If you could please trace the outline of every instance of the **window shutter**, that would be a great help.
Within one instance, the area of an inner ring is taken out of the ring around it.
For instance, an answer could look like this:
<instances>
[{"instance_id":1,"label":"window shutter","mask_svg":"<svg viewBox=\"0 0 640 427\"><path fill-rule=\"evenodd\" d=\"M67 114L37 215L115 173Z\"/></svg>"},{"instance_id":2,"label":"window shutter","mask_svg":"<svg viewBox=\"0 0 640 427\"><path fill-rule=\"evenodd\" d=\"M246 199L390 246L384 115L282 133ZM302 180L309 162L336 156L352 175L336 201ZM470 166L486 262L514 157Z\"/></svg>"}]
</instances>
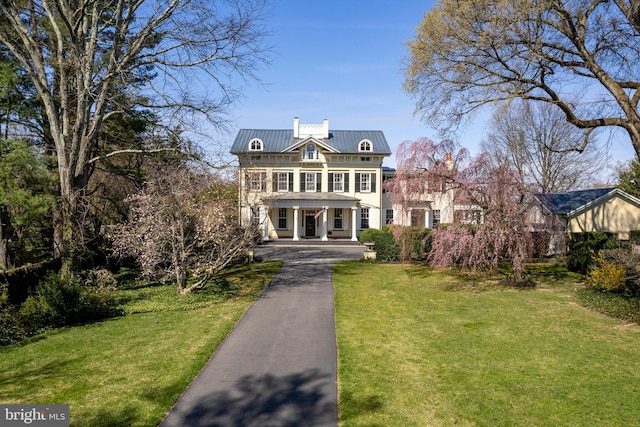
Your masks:
<instances>
[{"instance_id":1,"label":"window shutter","mask_svg":"<svg viewBox=\"0 0 640 427\"><path fill-rule=\"evenodd\" d=\"M306 174L304 173L300 173L300 192L305 192L305 188Z\"/></svg>"},{"instance_id":2,"label":"window shutter","mask_svg":"<svg viewBox=\"0 0 640 427\"><path fill-rule=\"evenodd\" d=\"M350 173L348 172L346 173L344 173L344 192L349 192L349 181Z\"/></svg>"},{"instance_id":3,"label":"window shutter","mask_svg":"<svg viewBox=\"0 0 640 427\"><path fill-rule=\"evenodd\" d=\"M322 173L317 173L316 176L316 192L321 192L322 188L321 189L322 179Z\"/></svg>"},{"instance_id":4,"label":"window shutter","mask_svg":"<svg viewBox=\"0 0 640 427\"><path fill-rule=\"evenodd\" d=\"M355 190L356 192L360 192L361 191L360 186L360 173L356 173L355 176Z\"/></svg>"},{"instance_id":5,"label":"window shutter","mask_svg":"<svg viewBox=\"0 0 640 427\"><path fill-rule=\"evenodd\" d=\"M295 173L291 172L288 175L288 190L289 192L293 192L293 188L294 184L293 182L294 174Z\"/></svg>"},{"instance_id":6,"label":"window shutter","mask_svg":"<svg viewBox=\"0 0 640 427\"><path fill-rule=\"evenodd\" d=\"M376 173L371 173L371 192L374 193L376 192Z\"/></svg>"},{"instance_id":7,"label":"window shutter","mask_svg":"<svg viewBox=\"0 0 640 427\"><path fill-rule=\"evenodd\" d=\"M273 172L272 175L272 190L273 192L277 192L278 188L278 174L275 172Z\"/></svg>"},{"instance_id":8,"label":"window shutter","mask_svg":"<svg viewBox=\"0 0 640 427\"><path fill-rule=\"evenodd\" d=\"M329 173L328 176L328 192L333 192L333 185L334 175L333 173Z\"/></svg>"}]
</instances>

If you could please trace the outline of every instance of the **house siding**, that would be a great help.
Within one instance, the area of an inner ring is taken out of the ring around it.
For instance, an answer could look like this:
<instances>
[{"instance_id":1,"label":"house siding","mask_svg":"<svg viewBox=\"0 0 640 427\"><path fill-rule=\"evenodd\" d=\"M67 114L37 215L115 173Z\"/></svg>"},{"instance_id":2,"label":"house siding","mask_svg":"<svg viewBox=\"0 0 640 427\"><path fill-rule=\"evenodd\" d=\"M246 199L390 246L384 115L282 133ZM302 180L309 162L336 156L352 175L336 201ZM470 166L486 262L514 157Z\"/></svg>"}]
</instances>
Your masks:
<instances>
[{"instance_id":1,"label":"house siding","mask_svg":"<svg viewBox=\"0 0 640 427\"><path fill-rule=\"evenodd\" d=\"M572 233L603 231L617 233L619 238L623 240L628 240L630 231L640 229L640 208L617 195L611 198L592 205L585 209L577 215L569 217L567 230Z\"/></svg>"}]
</instances>

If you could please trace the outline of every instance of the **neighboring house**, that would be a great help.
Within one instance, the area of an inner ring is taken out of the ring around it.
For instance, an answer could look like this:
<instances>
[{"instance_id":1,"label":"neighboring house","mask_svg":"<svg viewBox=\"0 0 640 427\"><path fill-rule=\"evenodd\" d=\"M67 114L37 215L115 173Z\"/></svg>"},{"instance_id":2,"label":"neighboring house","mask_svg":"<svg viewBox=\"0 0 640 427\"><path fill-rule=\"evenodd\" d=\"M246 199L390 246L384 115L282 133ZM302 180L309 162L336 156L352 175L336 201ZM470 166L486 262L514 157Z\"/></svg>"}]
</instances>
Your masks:
<instances>
[{"instance_id":1,"label":"neighboring house","mask_svg":"<svg viewBox=\"0 0 640 427\"><path fill-rule=\"evenodd\" d=\"M298 240L305 237L326 240L330 238L346 238L356 241L360 232L368 228L379 228L393 217L393 212L387 201L383 203L383 159L392 154L382 130L330 130L328 120L320 124L301 124L298 118L294 118L292 129L240 129L231 148L231 153L239 157L240 205L243 221L252 221L260 226L264 240L283 238Z\"/></svg>"},{"instance_id":2,"label":"neighboring house","mask_svg":"<svg viewBox=\"0 0 640 427\"><path fill-rule=\"evenodd\" d=\"M393 179L398 180L391 187L396 194L392 194L389 189L388 197L383 201L394 211L393 224L431 228L437 228L440 223L452 223L460 216L458 211L468 209L468 207L455 204L455 193L448 179L444 178L438 179L426 175L419 170L398 172L393 169L388 169L384 175L386 181ZM451 153L447 153L444 161L448 170L453 170L453 164Z\"/></svg>"},{"instance_id":3,"label":"neighboring house","mask_svg":"<svg viewBox=\"0 0 640 427\"><path fill-rule=\"evenodd\" d=\"M608 232L617 234L620 240L629 240L630 231L640 229L640 199L633 196L617 188L601 188L588 190L534 195L536 203L530 205L529 212L529 221L535 229L541 230L547 226L551 220L557 220L564 233L576 233L597 231Z\"/></svg>"}]
</instances>

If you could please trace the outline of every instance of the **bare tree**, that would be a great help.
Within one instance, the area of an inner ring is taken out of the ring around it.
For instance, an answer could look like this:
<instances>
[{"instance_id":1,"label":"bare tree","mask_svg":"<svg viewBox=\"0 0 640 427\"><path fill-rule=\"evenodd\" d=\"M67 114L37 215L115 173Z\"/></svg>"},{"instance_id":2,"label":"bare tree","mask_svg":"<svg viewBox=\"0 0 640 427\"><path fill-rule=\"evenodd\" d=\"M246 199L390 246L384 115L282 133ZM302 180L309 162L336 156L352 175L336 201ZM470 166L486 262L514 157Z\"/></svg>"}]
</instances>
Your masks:
<instances>
[{"instance_id":1,"label":"bare tree","mask_svg":"<svg viewBox=\"0 0 640 427\"><path fill-rule=\"evenodd\" d=\"M568 122L585 131L583 140L572 148L583 151L594 129L608 126L622 128L629 136L636 153L640 157L640 115L638 109L640 98L640 68L636 66L640 51L640 31L638 27L638 2L626 0L531 1L527 0L442 0L425 16L409 46L410 53L405 70L405 89L417 99L417 109L425 120L445 130L450 130L483 105L503 102L517 98L550 103L560 110Z\"/></svg>"},{"instance_id":2,"label":"bare tree","mask_svg":"<svg viewBox=\"0 0 640 427\"><path fill-rule=\"evenodd\" d=\"M514 169L523 185L530 185L538 192L546 193L566 191L586 187L593 183L593 178L600 176L603 169L606 165L604 152L593 143L588 146L582 154L571 149L584 138L584 132L568 123L560 110L549 104L525 102L511 102L507 109L495 111L488 136L482 144L482 149L490 154L498 164Z\"/></svg>"},{"instance_id":3,"label":"bare tree","mask_svg":"<svg viewBox=\"0 0 640 427\"><path fill-rule=\"evenodd\" d=\"M257 231L254 226L240 227L237 199L237 189L234 184L222 181L217 176L206 173L194 173L181 167L158 169L142 189L128 198L131 211L127 222L114 227L110 233L115 255L133 256L138 262L146 279L174 276L179 294L189 293L204 286L210 278L229 265L243 258L254 243ZM188 285L188 278L193 281Z\"/></svg>"},{"instance_id":4,"label":"bare tree","mask_svg":"<svg viewBox=\"0 0 640 427\"><path fill-rule=\"evenodd\" d=\"M171 111L174 120L193 114L202 114L217 124L237 94L234 83L238 76L254 77L255 67L263 58L261 18L264 0L111 0L8 0L0 2L0 41L20 64L34 85L46 116L46 133L50 134L56 154L60 185L61 205L59 222L61 251L64 266L71 271L77 260L81 239L77 237L84 194L88 184L90 165L95 155L101 126L110 115L139 107ZM123 87L136 96L120 97Z\"/></svg>"}]
</instances>

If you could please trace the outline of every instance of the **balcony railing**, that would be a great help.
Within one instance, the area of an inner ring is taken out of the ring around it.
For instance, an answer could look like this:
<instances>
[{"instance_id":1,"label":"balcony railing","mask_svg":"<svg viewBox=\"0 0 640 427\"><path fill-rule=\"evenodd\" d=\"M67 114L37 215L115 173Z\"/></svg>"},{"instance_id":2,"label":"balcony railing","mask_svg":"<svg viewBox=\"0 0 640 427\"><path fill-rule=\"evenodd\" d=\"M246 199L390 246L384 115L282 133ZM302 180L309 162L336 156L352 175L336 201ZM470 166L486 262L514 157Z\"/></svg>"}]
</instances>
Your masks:
<instances>
[{"instance_id":1,"label":"balcony railing","mask_svg":"<svg viewBox=\"0 0 640 427\"><path fill-rule=\"evenodd\" d=\"M302 151L302 161L310 161L314 162L320 160L319 151L315 150L317 151Z\"/></svg>"}]
</instances>

